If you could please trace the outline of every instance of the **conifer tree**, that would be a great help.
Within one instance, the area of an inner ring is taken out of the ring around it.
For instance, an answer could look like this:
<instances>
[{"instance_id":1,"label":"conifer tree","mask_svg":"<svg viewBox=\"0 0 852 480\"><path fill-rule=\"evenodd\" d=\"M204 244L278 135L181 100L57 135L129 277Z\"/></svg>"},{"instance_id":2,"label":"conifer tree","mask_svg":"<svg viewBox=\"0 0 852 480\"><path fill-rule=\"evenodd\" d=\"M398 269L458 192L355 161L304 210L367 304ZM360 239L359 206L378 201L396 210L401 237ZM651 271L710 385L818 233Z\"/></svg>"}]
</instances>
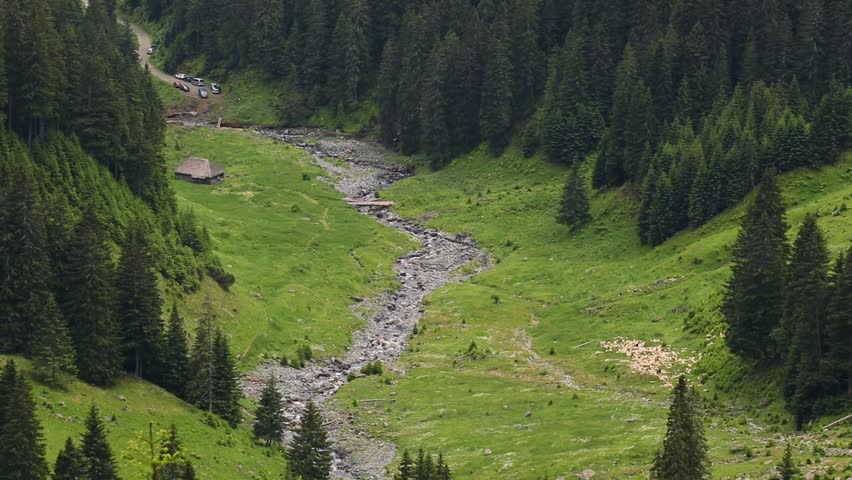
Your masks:
<instances>
[{"instance_id":1,"label":"conifer tree","mask_svg":"<svg viewBox=\"0 0 852 480\"><path fill-rule=\"evenodd\" d=\"M794 480L798 478L799 471L794 462L792 455L792 446L788 443L785 449L784 455L781 462L778 466L781 480Z\"/></svg>"},{"instance_id":2,"label":"conifer tree","mask_svg":"<svg viewBox=\"0 0 852 480\"><path fill-rule=\"evenodd\" d=\"M726 341L734 353L757 359L777 355L777 350L768 339L777 326L784 310L785 265L788 251L783 203L780 190L773 173L768 171L759 187L754 200L748 208L733 248L732 263L732 275L727 284L721 309L728 325Z\"/></svg>"},{"instance_id":3,"label":"conifer tree","mask_svg":"<svg viewBox=\"0 0 852 480\"><path fill-rule=\"evenodd\" d=\"M35 331L31 348L32 356L36 373L55 385L59 383L59 376L61 372L76 373L75 354L70 334L60 310L51 293L40 306L44 311L43 320Z\"/></svg>"},{"instance_id":4,"label":"conifer tree","mask_svg":"<svg viewBox=\"0 0 852 480\"><path fill-rule=\"evenodd\" d=\"M825 319L828 290L828 252L825 239L817 224L816 217L808 213L803 221L795 242L789 270L789 282L787 300L782 324L777 335L778 339L789 339L784 385L784 392L788 407L795 416L797 428L803 427L815 414L814 402L820 395L820 378L814 372L819 372L825 340Z\"/></svg>"},{"instance_id":5,"label":"conifer tree","mask_svg":"<svg viewBox=\"0 0 852 480\"><path fill-rule=\"evenodd\" d=\"M498 12L491 31L483 81L482 100L480 115L480 126L483 139L487 141L493 154L500 155L508 143L512 117L512 65L510 61L510 52L508 41L507 9L504 0L499 0Z\"/></svg>"},{"instance_id":6,"label":"conifer tree","mask_svg":"<svg viewBox=\"0 0 852 480\"><path fill-rule=\"evenodd\" d=\"M662 449L655 458L651 472L651 479L656 480L693 480L705 478L709 473L707 453L708 449L702 422L702 417L695 392L688 385L685 377L681 376L678 380L672 392L672 402L667 421L667 430Z\"/></svg>"},{"instance_id":7,"label":"conifer tree","mask_svg":"<svg viewBox=\"0 0 852 480\"><path fill-rule=\"evenodd\" d=\"M183 450L179 440L176 426L172 423L160 440L157 454L156 466L152 480L195 480L196 476L194 467Z\"/></svg>"},{"instance_id":8,"label":"conifer tree","mask_svg":"<svg viewBox=\"0 0 852 480\"><path fill-rule=\"evenodd\" d=\"M82 454L69 436L64 446L58 453L54 466L52 480L81 480L85 478L84 465Z\"/></svg>"},{"instance_id":9,"label":"conifer tree","mask_svg":"<svg viewBox=\"0 0 852 480\"><path fill-rule=\"evenodd\" d=\"M276 386L274 377L270 376L262 393L259 404L255 414L255 421L253 427L253 431L256 439L263 440L266 446L268 446L281 440L284 430L284 419L282 413L283 404L281 395Z\"/></svg>"},{"instance_id":10,"label":"conifer tree","mask_svg":"<svg viewBox=\"0 0 852 480\"><path fill-rule=\"evenodd\" d=\"M422 448L421 448L415 461L414 466L414 480L432 480L435 473L434 464L431 454L426 454Z\"/></svg>"},{"instance_id":11,"label":"conifer tree","mask_svg":"<svg viewBox=\"0 0 852 480\"><path fill-rule=\"evenodd\" d=\"M118 480L117 466L107 439L105 428L97 407L92 405L85 422L86 430L82 437L80 450L83 460L83 468L86 480Z\"/></svg>"},{"instance_id":12,"label":"conifer tree","mask_svg":"<svg viewBox=\"0 0 852 480\"><path fill-rule=\"evenodd\" d=\"M827 308L826 323L826 350L821 366L826 392L844 394L852 398L852 248L844 255L840 255L836 264L834 275L834 288Z\"/></svg>"},{"instance_id":13,"label":"conifer tree","mask_svg":"<svg viewBox=\"0 0 852 480\"><path fill-rule=\"evenodd\" d=\"M585 186L585 177L581 174L579 163L575 163L571 170L565 185L562 199L557 220L561 224L569 226L573 231L591 219L589 211L589 203Z\"/></svg>"},{"instance_id":14,"label":"conifer tree","mask_svg":"<svg viewBox=\"0 0 852 480\"><path fill-rule=\"evenodd\" d=\"M65 285L74 286L63 293L61 300L61 306L68 323L75 346L78 371L81 379L99 385L110 385L118 375L120 360L117 329L114 318L113 283L114 273L109 249L107 245L102 225L92 209L87 209L77 227L70 245L66 266L62 273L62 280Z\"/></svg>"},{"instance_id":15,"label":"conifer tree","mask_svg":"<svg viewBox=\"0 0 852 480\"><path fill-rule=\"evenodd\" d=\"M421 123L422 141L424 152L430 157L433 168L440 168L450 159L451 153L450 136L447 117L446 82L448 65L445 51L441 43L437 41L426 63L426 75L423 86L423 105L421 113Z\"/></svg>"},{"instance_id":16,"label":"conifer tree","mask_svg":"<svg viewBox=\"0 0 852 480\"><path fill-rule=\"evenodd\" d=\"M7 415L5 407L11 401L12 395L15 391L18 380L17 366L14 360L8 360L3 366L2 370L0 370L0 426L5 425L6 423Z\"/></svg>"},{"instance_id":17,"label":"conifer tree","mask_svg":"<svg viewBox=\"0 0 852 480\"><path fill-rule=\"evenodd\" d=\"M301 416L300 427L296 430L294 439L287 453L290 471L297 478L301 477L302 480L327 480L330 475L332 457L331 452L331 447L318 407L310 400Z\"/></svg>"},{"instance_id":18,"label":"conifer tree","mask_svg":"<svg viewBox=\"0 0 852 480\"><path fill-rule=\"evenodd\" d=\"M0 382L0 388L4 388L11 384L11 389L4 392L0 406L3 412L0 424L0 479L17 480L44 480L48 478L48 467L45 458L45 449L41 426L36 416L36 407L32 397L29 384L17 369L15 363L10 361L5 367Z\"/></svg>"},{"instance_id":19,"label":"conifer tree","mask_svg":"<svg viewBox=\"0 0 852 480\"><path fill-rule=\"evenodd\" d=\"M394 480L414 480L414 466L413 461L410 456L409 452L406 448L403 452L402 458L399 465L397 474L394 475Z\"/></svg>"},{"instance_id":20,"label":"conifer tree","mask_svg":"<svg viewBox=\"0 0 852 480\"><path fill-rule=\"evenodd\" d=\"M154 261L151 254L149 245L141 226L134 226L129 229L119 264L117 275L117 317L122 337L122 346L125 369L140 378L152 379L156 377L161 366L163 327L160 319L162 302L159 293L156 274L153 269Z\"/></svg>"},{"instance_id":21,"label":"conifer tree","mask_svg":"<svg viewBox=\"0 0 852 480\"><path fill-rule=\"evenodd\" d=\"M187 399L187 387L190 377L188 344L187 335L175 301L173 306L167 328L163 357L164 368L162 374L162 387L181 398Z\"/></svg>"},{"instance_id":22,"label":"conifer tree","mask_svg":"<svg viewBox=\"0 0 852 480\"><path fill-rule=\"evenodd\" d=\"M217 329L215 335L213 343L213 374L212 378L213 384L212 392L214 397L212 404L212 411L226 420L231 427L236 427L240 420L240 412L239 401L241 394L237 380L236 368L229 347L227 338L221 330Z\"/></svg>"},{"instance_id":23,"label":"conifer tree","mask_svg":"<svg viewBox=\"0 0 852 480\"><path fill-rule=\"evenodd\" d=\"M214 338L213 323L215 316L210 298L206 298L204 305L204 311L196 329L191 356L189 362L190 377L187 386L187 400L200 408L205 409L209 412L213 413L214 390L214 351L213 342Z\"/></svg>"},{"instance_id":24,"label":"conifer tree","mask_svg":"<svg viewBox=\"0 0 852 480\"><path fill-rule=\"evenodd\" d=\"M0 351L10 353L26 353L31 345L33 333L46 320L40 304L49 294L49 283L50 275L44 217L44 212L29 160L18 145L10 154L14 159L4 175L8 175L8 191L0 190L0 219L4 225L0 233L0 319Z\"/></svg>"}]
</instances>

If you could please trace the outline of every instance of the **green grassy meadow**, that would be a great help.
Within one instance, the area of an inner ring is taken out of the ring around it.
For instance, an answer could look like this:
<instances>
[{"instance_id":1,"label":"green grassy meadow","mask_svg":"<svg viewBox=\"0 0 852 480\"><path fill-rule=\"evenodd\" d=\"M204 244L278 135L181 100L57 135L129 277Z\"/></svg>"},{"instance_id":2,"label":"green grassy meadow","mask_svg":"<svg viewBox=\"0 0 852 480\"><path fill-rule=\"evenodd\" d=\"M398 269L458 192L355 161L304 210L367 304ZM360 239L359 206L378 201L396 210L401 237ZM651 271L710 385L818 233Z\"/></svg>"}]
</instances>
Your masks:
<instances>
[{"instance_id":1,"label":"green grassy meadow","mask_svg":"<svg viewBox=\"0 0 852 480\"><path fill-rule=\"evenodd\" d=\"M57 454L69 435L77 443L85 428L84 421L93 402L99 408L121 476L126 480L146 478L139 467L134 467L133 460L142 461L129 446L128 442L137 439L137 434L147 432L149 422L153 422L155 430L164 429L173 423L177 426L180 438L200 478L214 480L229 480L237 478L264 480L279 480L283 474L285 463L280 449L268 449L254 442L250 425L244 424L236 429L230 429L225 422L207 423L203 413L154 385L129 377L123 377L113 388L105 389L91 386L77 380L70 380L64 389L52 389L35 382L32 389L47 448L47 459L52 468ZM30 363L20 358L14 358L19 366L27 370ZM0 357L1 364L9 357Z\"/></svg>"},{"instance_id":2,"label":"green grassy meadow","mask_svg":"<svg viewBox=\"0 0 852 480\"><path fill-rule=\"evenodd\" d=\"M210 296L231 339L233 351L240 355L240 369L251 369L258 361L278 355L291 356L302 342L308 343L317 355L326 356L342 353L350 342L351 332L362 324L349 310L353 296L368 297L394 287L397 283L392 268L396 258L415 246L409 237L363 216L342 201L342 194L315 178L323 173L302 150L241 131L224 129L169 129L166 156L170 172L186 156L201 156L219 164L227 171L224 185L209 186L173 181L180 208L193 208L200 223L209 230L216 251L226 269L236 275L236 283L228 293L210 284L186 301L187 319L197 318L205 297Z\"/></svg>"},{"instance_id":3,"label":"green grassy meadow","mask_svg":"<svg viewBox=\"0 0 852 480\"><path fill-rule=\"evenodd\" d=\"M536 158L527 160L514 148L497 160L479 150L438 172L424 171L391 187L383 196L397 202L397 210L405 216L429 218L427 224L453 232L468 232L495 257L495 267L463 285L449 285L427 298L424 333L413 338L411 348L400 364L409 372L388 382L373 378L357 380L337 395L339 404L360 416L373 432L414 450L420 446L445 453L459 478L492 479L568 478L590 467L603 479L643 478L664 433L669 388L659 376L689 372L698 383L709 411L706 426L714 463L713 478L764 474L781 458L784 436L792 430L771 371L746 376L747 366L726 352L717 308L743 206L724 213L699 230L683 232L656 249L639 245L634 218L637 192L630 188L592 194L593 222L574 235L554 221L566 170ZM848 247L852 238L852 215L842 207L852 202L852 155L838 165L818 171L800 171L784 176L783 185L792 235L805 212L819 212L833 255ZM688 363L652 363L650 376L632 370L621 353L604 351L600 344L619 337L647 343ZM844 468L849 458L826 458L803 445L796 456ZM846 426L822 441L825 445L848 447L852 430ZM486 357L474 361L463 355L473 340ZM565 375L571 378L577 388L565 385Z\"/></svg>"}]
</instances>

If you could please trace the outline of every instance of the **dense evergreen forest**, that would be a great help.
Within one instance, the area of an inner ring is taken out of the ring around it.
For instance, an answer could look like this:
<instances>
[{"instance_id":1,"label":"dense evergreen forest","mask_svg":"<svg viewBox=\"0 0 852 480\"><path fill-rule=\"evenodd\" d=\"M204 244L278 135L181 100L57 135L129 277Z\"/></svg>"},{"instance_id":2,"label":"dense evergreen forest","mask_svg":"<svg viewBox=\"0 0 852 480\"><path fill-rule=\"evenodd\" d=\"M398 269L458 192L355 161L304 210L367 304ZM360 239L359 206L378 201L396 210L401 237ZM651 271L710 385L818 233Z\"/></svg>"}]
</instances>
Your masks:
<instances>
[{"instance_id":1,"label":"dense evergreen forest","mask_svg":"<svg viewBox=\"0 0 852 480\"><path fill-rule=\"evenodd\" d=\"M76 0L39 1L5 0L0 3L4 16L0 54L0 102L3 127L0 131L0 313L0 353L23 354L33 359L37 374L52 383L60 383L65 371L93 384L111 385L122 370L158 383L235 422L234 406L213 408L212 399L235 405L236 380L226 338L218 332L208 348L197 347L191 357L222 371L216 397L184 391L188 371L180 369L190 357L180 322L171 322L168 332L163 328L160 278L174 292L197 289L208 272L226 288L234 282L211 253L207 232L196 225L191 212L178 212L161 153L164 133L161 104L146 71L139 66L133 35L116 20L113 3L92 1L86 9Z\"/></svg>"},{"instance_id":2,"label":"dense evergreen forest","mask_svg":"<svg viewBox=\"0 0 852 480\"><path fill-rule=\"evenodd\" d=\"M770 1L672 0L602 2L585 0L447 0L425 1L345 0L242 0L233 5L215 1L165 3L160 0L134 0L128 6L168 26L163 46L166 69L173 70L185 60L202 58L207 71L218 74L241 69L257 69L279 87L279 105L284 123L297 123L319 106L332 107L343 116L366 102L378 103L376 126L384 142L404 154L422 153L437 168L484 143L497 156L516 137L526 157L541 152L553 162L578 166L589 159L590 170L575 168L568 180L557 220L576 229L590 220L586 183L599 190L629 185L638 206L638 234L643 244L658 245L684 229L698 227L738 202L765 180L772 189L774 173L832 164L849 145L852 127L852 2L845 0ZM733 351L749 359L787 365L785 395L800 425L825 408L836 394L847 393L849 332L842 257L831 270L817 230L802 249L787 247L783 202L776 193L772 208L758 202L745 224L735 252L735 269L722 310L731 326L728 339ZM806 378L816 367L824 374L818 382ZM775 221L771 236L757 223ZM814 291L787 288L807 281Z\"/></svg>"}]
</instances>

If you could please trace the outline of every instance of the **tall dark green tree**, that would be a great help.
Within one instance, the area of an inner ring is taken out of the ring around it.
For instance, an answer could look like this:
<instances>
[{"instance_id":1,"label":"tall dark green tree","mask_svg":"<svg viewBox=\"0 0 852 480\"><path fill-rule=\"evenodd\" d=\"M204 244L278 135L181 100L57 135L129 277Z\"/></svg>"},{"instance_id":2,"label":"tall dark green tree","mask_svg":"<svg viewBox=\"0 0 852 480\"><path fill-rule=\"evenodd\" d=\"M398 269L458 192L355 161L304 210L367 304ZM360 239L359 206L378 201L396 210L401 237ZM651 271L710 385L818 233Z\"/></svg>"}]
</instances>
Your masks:
<instances>
[{"instance_id":1,"label":"tall dark green tree","mask_svg":"<svg viewBox=\"0 0 852 480\"><path fill-rule=\"evenodd\" d=\"M270 376L261 395L260 401L255 414L255 421L253 427L255 438L264 441L265 445L269 446L274 443L280 442L284 431L284 419L282 413L283 404L281 395L276 386L274 377Z\"/></svg>"},{"instance_id":2,"label":"tall dark green tree","mask_svg":"<svg viewBox=\"0 0 852 480\"><path fill-rule=\"evenodd\" d=\"M785 449L784 455L781 462L778 466L780 477L781 480L795 480L798 478L799 470L794 462L791 445L788 443Z\"/></svg>"},{"instance_id":3,"label":"tall dark green tree","mask_svg":"<svg viewBox=\"0 0 852 480\"><path fill-rule=\"evenodd\" d=\"M242 395L237 380L236 367L229 346L227 338L221 330L217 329L213 341L213 386L212 390L214 398L212 404L212 411L226 420L231 427L235 427L241 419L239 401Z\"/></svg>"},{"instance_id":4,"label":"tall dark green tree","mask_svg":"<svg viewBox=\"0 0 852 480\"><path fill-rule=\"evenodd\" d=\"M99 411L96 406L92 405L85 422L86 430L83 435L80 449L83 459L84 478L88 480L120 480L117 473L118 469L109 444L104 424Z\"/></svg>"},{"instance_id":5,"label":"tall dark green tree","mask_svg":"<svg viewBox=\"0 0 852 480\"><path fill-rule=\"evenodd\" d=\"M0 479L7 480L47 480L49 471L45 457L45 449L42 428L36 416L36 407L31 394L30 385L12 362L8 362L4 368L0 387L5 388L11 385L9 390L4 391L0 405L3 412L0 424Z\"/></svg>"},{"instance_id":6,"label":"tall dark green tree","mask_svg":"<svg viewBox=\"0 0 852 480\"><path fill-rule=\"evenodd\" d=\"M187 399L187 387L190 377L188 339L182 320L175 301L173 306L167 328L163 354L163 364L166 368L162 370L161 383L164 388L181 398Z\"/></svg>"},{"instance_id":7,"label":"tall dark green tree","mask_svg":"<svg viewBox=\"0 0 852 480\"><path fill-rule=\"evenodd\" d=\"M499 6L497 16L491 28L489 39L489 48L486 58L482 90L482 101L480 115L480 126L483 139L487 141L492 152L496 155L501 153L508 144L512 118L512 93L513 89L512 80L513 73L510 55L507 18L508 14L504 0L497 0Z\"/></svg>"},{"instance_id":8,"label":"tall dark green tree","mask_svg":"<svg viewBox=\"0 0 852 480\"><path fill-rule=\"evenodd\" d=\"M651 472L651 478L655 480L693 480L705 478L709 473L708 448L704 432L701 413L696 393L688 385L685 377L681 376L674 388L672 394L672 401L667 421L667 429L662 448L655 458Z\"/></svg>"},{"instance_id":9,"label":"tall dark green tree","mask_svg":"<svg viewBox=\"0 0 852 480\"><path fill-rule=\"evenodd\" d=\"M797 427L801 428L818 412L814 404L821 394L821 384L819 374L825 341L826 306L828 295L828 268L829 258L825 238L818 226L816 216L808 214L803 221L795 241L789 271L787 300L783 320L776 338L789 339L784 384L784 392L788 407L795 416Z\"/></svg>"},{"instance_id":10,"label":"tall dark green tree","mask_svg":"<svg viewBox=\"0 0 852 480\"><path fill-rule=\"evenodd\" d=\"M290 470L297 478L301 477L304 480L329 480L332 459L330 443L318 407L313 402L309 402L302 414L300 425L295 434L294 440L287 452Z\"/></svg>"},{"instance_id":11,"label":"tall dark green tree","mask_svg":"<svg viewBox=\"0 0 852 480\"><path fill-rule=\"evenodd\" d=\"M840 255L836 264L834 275L834 286L827 309L825 330L826 346L820 366L822 370L821 375L828 393L845 394L852 398L852 248L844 255Z\"/></svg>"},{"instance_id":12,"label":"tall dark green tree","mask_svg":"<svg viewBox=\"0 0 852 480\"><path fill-rule=\"evenodd\" d=\"M55 385L60 383L60 373L65 372L73 374L77 372L75 360L76 358L72 341L67 325L52 294L49 295L40 306L43 311L43 320L35 330L31 347L30 347L36 373L45 379L50 383Z\"/></svg>"},{"instance_id":13,"label":"tall dark green tree","mask_svg":"<svg viewBox=\"0 0 852 480\"><path fill-rule=\"evenodd\" d=\"M188 401L212 413L215 396L214 391L214 327L215 315L211 300L207 298L204 304L204 309L195 332L192 351L189 362L189 368L190 376L186 392Z\"/></svg>"},{"instance_id":14,"label":"tall dark green tree","mask_svg":"<svg viewBox=\"0 0 852 480\"><path fill-rule=\"evenodd\" d=\"M777 349L769 339L773 331L777 328L784 311L785 266L789 248L786 239L785 209L778 184L774 174L768 171L759 187L754 200L748 208L733 248L732 263L732 275L727 284L721 309L728 325L726 340L733 352L750 358L761 359L777 355Z\"/></svg>"},{"instance_id":15,"label":"tall dark green tree","mask_svg":"<svg viewBox=\"0 0 852 480\"><path fill-rule=\"evenodd\" d=\"M162 306L153 259L148 241L141 226L132 226L128 232L117 272L117 303L116 314L122 337L122 347L125 369L140 378L155 379L165 366L162 362L163 338L163 328L160 316Z\"/></svg>"},{"instance_id":16,"label":"tall dark green tree","mask_svg":"<svg viewBox=\"0 0 852 480\"><path fill-rule=\"evenodd\" d=\"M62 273L62 280L65 285L73 285L75 289L69 289L61 296L61 306L74 340L79 375L85 381L100 385L110 385L118 375L120 366L119 337L114 316L114 271L110 251L105 238L104 227L90 207L85 212L76 229L70 244L65 268Z\"/></svg>"},{"instance_id":17,"label":"tall dark green tree","mask_svg":"<svg viewBox=\"0 0 852 480\"><path fill-rule=\"evenodd\" d=\"M52 480L81 480L85 478L84 463L82 455L80 451L75 445L72 439L68 437L63 447L58 454L54 466Z\"/></svg>"},{"instance_id":18,"label":"tall dark green tree","mask_svg":"<svg viewBox=\"0 0 852 480\"><path fill-rule=\"evenodd\" d=\"M448 67L446 55L442 43L436 43L426 62L426 75L423 86L423 106L421 112L421 123L422 141L424 152L430 157L433 167L439 168L449 161L452 151L448 120L448 109L446 97L447 71Z\"/></svg>"},{"instance_id":19,"label":"tall dark green tree","mask_svg":"<svg viewBox=\"0 0 852 480\"><path fill-rule=\"evenodd\" d=\"M394 480L414 480L414 465L409 453L407 449L404 449L402 457L398 468L398 472L394 476Z\"/></svg>"},{"instance_id":20,"label":"tall dark green tree","mask_svg":"<svg viewBox=\"0 0 852 480\"><path fill-rule=\"evenodd\" d=\"M579 163L575 163L571 170L565 185L557 220L561 224L569 226L573 231L591 219L589 201L586 193L585 178L581 172Z\"/></svg>"}]
</instances>

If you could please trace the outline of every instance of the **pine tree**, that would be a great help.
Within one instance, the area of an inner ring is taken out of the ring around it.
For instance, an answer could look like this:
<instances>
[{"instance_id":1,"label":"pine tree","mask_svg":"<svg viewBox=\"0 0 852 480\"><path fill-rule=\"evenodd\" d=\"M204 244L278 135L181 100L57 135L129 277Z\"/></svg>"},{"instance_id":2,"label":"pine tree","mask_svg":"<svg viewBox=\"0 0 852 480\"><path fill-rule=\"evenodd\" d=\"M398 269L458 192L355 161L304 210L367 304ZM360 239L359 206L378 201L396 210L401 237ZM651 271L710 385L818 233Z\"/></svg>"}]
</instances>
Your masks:
<instances>
[{"instance_id":1,"label":"pine tree","mask_svg":"<svg viewBox=\"0 0 852 480\"><path fill-rule=\"evenodd\" d=\"M196 476L194 468L184 451L178 438L178 433L175 425L171 424L168 430L164 434L160 441L155 464L156 466L152 480L195 480Z\"/></svg>"},{"instance_id":2,"label":"pine tree","mask_svg":"<svg viewBox=\"0 0 852 480\"><path fill-rule=\"evenodd\" d=\"M448 162L451 156L450 136L447 118L446 81L448 65L445 51L441 43L437 41L426 63L426 75L423 86L423 105L421 113L421 121L422 143L424 151L430 159L434 168L439 168Z\"/></svg>"},{"instance_id":3,"label":"pine tree","mask_svg":"<svg viewBox=\"0 0 852 480\"><path fill-rule=\"evenodd\" d=\"M187 387L190 377L188 346L187 334L184 329L183 322L175 302L173 306L166 333L166 338L163 355L163 362L164 368L162 374L162 387L181 398L187 399Z\"/></svg>"},{"instance_id":4,"label":"pine tree","mask_svg":"<svg viewBox=\"0 0 852 480\"><path fill-rule=\"evenodd\" d=\"M734 353L758 359L776 355L778 351L769 339L784 311L785 266L788 249L786 234L787 227L784 217L784 207L779 187L773 173L768 171L759 187L754 201L750 204L733 248L732 261L732 275L727 284L721 309L728 325L727 343Z\"/></svg>"},{"instance_id":5,"label":"pine tree","mask_svg":"<svg viewBox=\"0 0 852 480\"><path fill-rule=\"evenodd\" d=\"M282 413L283 404L281 395L276 386L274 377L270 376L264 389L261 396L260 402L255 414L255 422L253 426L253 431L256 439L263 440L266 446L279 442L281 440L284 430L284 419Z\"/></svg>"},{"instance_id":6,"label":"pine tree","mask_svg":"<svg viewBox=\"0 0 852 480\"><path fill-rule=\"evenodd\" d=\"M708 449L703 427L701 414L696 394L688 385L685 377L681 376L673 389L671 405L667 421L667 430L662 449L655 458L651 472L651 478L655 480L693 480L705 478L709 473L707 453Z\"/></svg>"},{"instance_id":7,"label":"pine tree","mask_svg":"<svg viewBox=\"0 0 852 480\"><path fill-rule=\"evenodd\" d=\"M513 73L510 58L507 18L508 14L506 10L505 0L499 0L499 12L492 26L489 44L490 48L486 59L484 75L480 116L480 125L482 137L487 141L493 154L497 155L501 154L508 143L512 117L512 77Z\"/></svg>"},{"instance_id":8,"label":"pine tree","mask_svg":"<svg viewBox=\"0 0 852 480\"><path fill-rule=\"evenodd\" d=\"M54 467L52 480L81 480L85 477L83 457L80 451L74 444L71 438L68 437L64 446L59 452Z\"/></svg>"},{"instance_id":9,"label":"pine tree","mask_svg":"<svg viewBox=\"0 0 852 480\"><path fill-rule=\"evenodd\" d=\"M32 356L36 373L46 379L50 383L55 385L60 383L60 372L76 373L75 354L70 334L60 310L51 293L40 306L44 311L43 320L35 331L31 348Z\"/></svg>"},{"instance_id":10,"label":"pine tree","mask_svg":"<svg viewBox=\"0 0 852 480\"><path fill-rule=\"evenodd\" d=\"M186 392L187 400L200 408L204 409L211 413L213 412L214 390L214 352L213 341L214 337L213 324L215 316L210 298L206 298L204 305L204 311L196 329L191 356L189 362L189 368L190 376Z\"/></svg>"},{"instance_id":11,"label":"pine tree","mask_svg":"<svg viewBox=\"0 0 852 480\"><path fill-rule=\"evenodd\" d=\"M434 467L434 463L431 455L425 453L422 448L418 451L418 456L414 464L414 480L431 480L435 472Z\"/></svg>"},{"instance_id":12,"label":"pine tree","mask_svg":"<svg viewBox=\"0 0 852 480\"><path fill-rule=\"evenodd\" d=\"M784 455L782 461L778 466L781 480L794 480L798 478L799 471L794 462L792 455L792 448L789 442L786 446Z\"/></svg>"},{"instance_id":13,"label":"pine tree","mask_svg":"<svg viewBox=\"0 0 852 480\"><path fill-rule=\"evenodd\" d=\"M31 171L32 165L18 144L9 154L14 160L3 174L8 175L8 192L0 191L0 219L4 223L0 235L0 319L0 351L11 353L25 353L31 345L33 333L46 321L41 303L49 294L50 270L45 229L44 214L36 181Z\"/></svg>"},{"instance_id":14,"label":"pine tree","mask_svg":"<svg viewBox=\"0 0 852 480\"><path fill-rule=\"evenodd\" d=\"M92 405L85 423L86 430L82 437L80 450L83 458L83 468L86 480L118 480L117 467L107 439L106 432L97 407Z\"/></svg>"},{"instance_id":15,"label":"pine tree","mask_svg":"<svg viewBox=\"0 0 852 480\"><path fill-rule=\"evenodd\" d=\"M160 317L162 305L153 260L148 242L140 225L129 228L119 264L117 275L117 317L122 335L122 349L124 353L124 363L126 370L141 378L152 379L157 377L162 364L162 345L163 329Z\"/></svg>"},{"instance_id":16,"label":"pine tree","mask_svg":"<svg viewBox=\"0 0 852 480\"><path fill-rule=\"evenodd\" d=\"M11 389L4 391L0 405L3 412L0 424L0 466L0 480L44 480L48 478L48 467L45 458L45 449L41 426L36 416L36 407L32 397L29 384L11 360L5 367L0 382L0 388L12 385Z\"/></svg>"},{"instance_id":17,"label":"pine tree","mask_svg":"<svg viewBox=\"0 0 852 480\"><path fill-rule=\"evenodd\" d=\"M113 267L102 225L92 209L87 209L77 227L70 245L66 265L62 273L62 282L69 287L61 297L61 306L74 340L79 376L85 381L100 385L110 385L118 375L120 362L118 334L114 319L113 284Z\"/></svg>"},{"instance_id":18,"label":"pine tree","mask_svg":"<svg viewBox=\"0 0 852 480\"><path fill-rule=\"evenodd\" d=\"M442 454L439 453L437 461L435 467L435 473L433 477L434 480L451 480L452 476L449 466L446 464Z\"/></svg>"},{"instance_id":19,"label":"pine tree","mask_svg":"<svg viewBox=\"0 0 852 480\"><path fill-rule=\"evenodd\" d=\"M394 480L414 480L414 465L409 453L407 449L404 449L402 457L398 469L398 473L394 475Z\"/></svg>"},{"instance_id":20,"label":"pine tree","mask_svg":"<svg viewBox=\"0 0 852 480\"><path fill-rule=\"evenodd\" d=\"M824 236L818 226L816 217L808 213L803 221L795 242L789 270L789 282L787 300L782 324L776 335L778 339L789 339L784 385L784 392L788 407L795 416L797 428L802 428L817 412L814 403L820 395L820 378L814 373L820 371L825 341L825 319L828 288L828 252Z\"/></svg>"},{"instance_id":21,"label":"pine tree","mask_svg":"<svg viewBox=\"0 0 852 480\"><path fill-rule=\"evenodd\" d=\"M834 287L827 310L825 331L826 335L826 348L821 365L821 376L825 384L825 390L829 393L845 394L852 398L852 248L844 255L840 255L836 264L834 276Z\"/></svg>"},{"instance_id":22,"label":"pine tree","mask_svg":"<svg viewBox=\"0 0 852 480\"><path fill-rule=\"evenodd\" d=\"M318 407L311 401L307 405L301 417L300 427L296 430L294 439L287 453L291 473L303 480L329 480L332 459L331 452L331 447Z\"/></svg>"},{"instance_id":23,"label":"pine tree","mask_svg":"<svg viewBox=\"0 0 852 480\"><path fill-rule=\"evenodd\" d=\"M227 338L221 330L217 329L213 342L213 373L212 377L213 385L212 391L213 395L212 411L226 420L232 428L237 426L240 420L240 409L239 402L241 394L237 380L236 368L229 347Z\"/></svg>"},{"instance_id":24,"label":"pine tree","mask_svg":"<svg viewBox=\"0 0 852 480\"><path fill-rule=\"evenodd\" d=\"M589 212L589 201L586 193L585 182L585 178L580 171L580 163L575 163L571 170L565 185L562 199L557 220L561 224L569 226L574 231L592 218Z\"/></svg>"}]
</instances>

